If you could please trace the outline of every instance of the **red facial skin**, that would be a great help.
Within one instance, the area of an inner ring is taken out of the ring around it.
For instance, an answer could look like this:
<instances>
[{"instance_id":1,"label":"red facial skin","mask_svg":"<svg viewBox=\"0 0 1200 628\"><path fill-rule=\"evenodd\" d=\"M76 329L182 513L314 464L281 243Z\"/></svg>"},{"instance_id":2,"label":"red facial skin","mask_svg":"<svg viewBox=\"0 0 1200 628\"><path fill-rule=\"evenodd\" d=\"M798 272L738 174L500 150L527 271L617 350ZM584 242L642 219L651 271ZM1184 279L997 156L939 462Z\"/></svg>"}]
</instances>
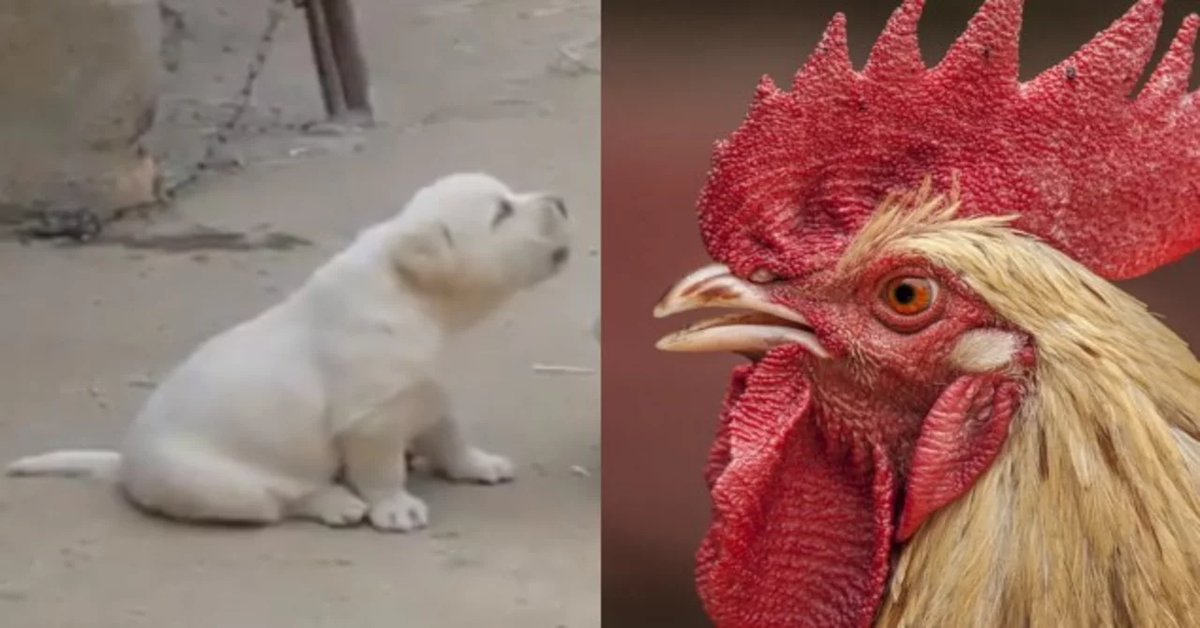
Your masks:
<instances>
[{"instance_id":1,"label":"red facial skin","mask_svg":"<svg viewBox=\"0 0 1200 628\"><path fill-rule=\"evenodd\" d=\"M965 492L1000 449L1014 404L1001 417L983 417L989 443L963 429L973 416L971 400L983 388L1005 387L1015 401L1020 387L1008 378L971 376L956 371L947 361L955 342L965 330L1004 326L987 307L950 274L913 258L886 258L858 271L850 282L830 270L762 285L775 301L808 318L830 358L820 360L794 345L776 348L756 364L739 368L722 416L722 427L712 451L707 476L714 500L714 522L699 554L698 583L710 614L720 627L864 626L873 618L885 583L901 510L906 508L905 537L933 511ZM921 314L905 317L890 311L881 289L894 277L932 278L939 287L934 303ZM901 500L918 444L931 426L940 426L947 437L931 441L982 445L966 452L924 447L919 485L906 487L916 500ZM938 420L929 422L931 408L951 408Z\"/></svg>"},{"instance_id":2,"label":"red facial skin","mask_svg":"<svg viewBox=\"0 0 1200 628\"><path fill-rule=\"evenodd\" d=\"M861 73L849 64L844 17L837 16L787 93L765 78L742 125L714 150L712 168L699 202L700 231L711 257L747 280L762 268L781 279L767 286L772 298L806 317L832 358L820 361L796 346L781 346L735 374L707 474L714 503L714 521L699 553L698 586L709 614L721 628L830 628L870 625L885 589L890 555L933 512L963 494L996 457L1023 392L1025 376L958 374L946 361L950 350L966 330L1005 325L951 275L912 259L883 259L835 281L832 268L887 193L915 188L927 176L942 193L957 185L962 199L959 217L1016 213L1015 227L1041 238L1107 279L1135 278L1200 247L1200 97L1186 92L1200 18L1190 15L1141 93L1130 94L1151 54L1161 22L1163 0L1139 0L1125 16L1063 62L1023 85L1017 78L1022 0L988 0L936 68L924 67L915 32L923 0L905 0L889 22ZM924 272L939 279L942 301L926 327L911 330L879 309L879 282L897 272ZM1017 370L1032 371L1035 350L1027 337Z\"/></svg>"}]
</instances>

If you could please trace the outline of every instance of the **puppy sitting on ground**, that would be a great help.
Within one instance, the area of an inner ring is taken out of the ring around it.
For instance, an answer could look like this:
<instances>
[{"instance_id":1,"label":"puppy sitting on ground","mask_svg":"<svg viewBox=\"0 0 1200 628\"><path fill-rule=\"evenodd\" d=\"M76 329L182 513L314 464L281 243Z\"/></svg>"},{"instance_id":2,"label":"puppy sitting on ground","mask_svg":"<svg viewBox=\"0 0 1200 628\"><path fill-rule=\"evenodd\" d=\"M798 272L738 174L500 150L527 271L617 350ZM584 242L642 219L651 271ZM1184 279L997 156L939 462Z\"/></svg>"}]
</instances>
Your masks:
<instances>
[{"instance_id":1,"label":"puppy sitting on ground","mask_svg":"<svg viewBox=\"0 0 1200 628\"><path fill-rule=\"evenodd\" d=\"M362 232L353 244L315 271L306 283L277 306L205 342L154 391L129 429L122 451L61 451L20 459L8 468L9 475L95 476L117 479L127 497L140 508L182 520L267 524L286 518L308 518L334 526L353 525L367 518L378 530L407 531L427 525L427 505L406 490L406 452L421 455L447 478L493 484L513 478L511 462L469 444L448 411L445 392L433 379L432 367L447 337L481 320L510 297L557 274L568 257L567 212L562 200L549 194L515 193L495 178L480 174L455 174L421 189L395 217Z\"/></svg>"}]
</instances>

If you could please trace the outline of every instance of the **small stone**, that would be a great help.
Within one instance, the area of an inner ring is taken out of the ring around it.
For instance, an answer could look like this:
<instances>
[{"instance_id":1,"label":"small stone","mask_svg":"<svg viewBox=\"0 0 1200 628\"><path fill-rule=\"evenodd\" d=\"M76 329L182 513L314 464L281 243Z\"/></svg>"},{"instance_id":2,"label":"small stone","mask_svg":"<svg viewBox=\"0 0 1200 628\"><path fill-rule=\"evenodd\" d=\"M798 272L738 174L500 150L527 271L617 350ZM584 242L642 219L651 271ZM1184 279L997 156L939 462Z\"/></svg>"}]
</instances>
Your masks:
<instances>
[{"instance_id":1,"label":"small stone","mask_svg":"<svg viewBox=\"0 0 1200 628\"><path fill-rule=\"evenodd\" d=\"M128 379L127 381L128 385L135 388L145 388L147 389L154 388L158 383L152 378L148 376L140 376Z\"/></svg>"}]
</instances>

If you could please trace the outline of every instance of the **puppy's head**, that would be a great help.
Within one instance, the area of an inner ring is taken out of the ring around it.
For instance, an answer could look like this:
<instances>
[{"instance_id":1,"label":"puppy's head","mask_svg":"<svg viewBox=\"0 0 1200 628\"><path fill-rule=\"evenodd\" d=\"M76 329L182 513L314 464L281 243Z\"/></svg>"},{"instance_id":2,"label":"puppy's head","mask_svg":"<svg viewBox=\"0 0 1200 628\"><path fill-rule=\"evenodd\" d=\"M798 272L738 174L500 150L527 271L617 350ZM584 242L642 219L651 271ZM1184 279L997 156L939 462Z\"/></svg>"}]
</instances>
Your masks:
<instances>
[{"instance_id":1,"label":"puppy's head","mask_svg":"<svg viewBox=\"0 0 1200 628\"><path fill-rule=\"evenodd\" d=\"M397 217L397 236L392 242L393 263L400 277L415 290L467 310L478 310L469 317L474 318L514 294L551 278L565 266L570 252L568 211L562 199L550 193L517 193L489 174L453 174L441 179L419 191Z\"/></svg>"}]
</instances>

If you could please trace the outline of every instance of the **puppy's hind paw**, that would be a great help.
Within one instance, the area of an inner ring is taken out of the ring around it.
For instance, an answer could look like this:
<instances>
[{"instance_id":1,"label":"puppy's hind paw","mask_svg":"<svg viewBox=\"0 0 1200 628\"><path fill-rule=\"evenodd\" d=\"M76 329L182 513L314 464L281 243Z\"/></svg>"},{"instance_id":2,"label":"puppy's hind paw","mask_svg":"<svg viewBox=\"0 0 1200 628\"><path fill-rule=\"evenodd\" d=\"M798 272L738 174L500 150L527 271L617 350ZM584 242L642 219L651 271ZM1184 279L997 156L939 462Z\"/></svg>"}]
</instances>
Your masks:
<instances>
[{"instance_id":1,"label":"puppy's hind paw","mask_svg":"<svg viewBox=\"0 0 1200 628\"><path fill-rule=\"evenodd\" d=\"M346 527L360 524L368 512L368 504L341 485L334 485L320 490L308 496L292 507L293 516L317 521L332 527Z\"/></svg>"},{"instance_id":2,"label":"puppy's hind paw","mask_svg":"<svg viewBox=\"0 0 1200 628\"><path fill-rule=\"evenodd\" d=\"M476 448L471 448L462 457L445 466L441 471L443 475L452 480L462 482L472 482L486 484L495 484L514 480L514 467L511 461L505 457L489 453Z\"/></svg>"},{"instance_id":3,"label":"puppy's hind paw","mask_svg":"<svg viewBox=\"0 0 1200 628\"><path fill-rule=\"evenodd\" d=\"M373 505L369 510L368 517L372 525L379 530L391 532L409 532L426 527L428 523L428 508L424 501L412 495L406 491L400 491L392 496Z\"/></svg>"}]
</instances>

